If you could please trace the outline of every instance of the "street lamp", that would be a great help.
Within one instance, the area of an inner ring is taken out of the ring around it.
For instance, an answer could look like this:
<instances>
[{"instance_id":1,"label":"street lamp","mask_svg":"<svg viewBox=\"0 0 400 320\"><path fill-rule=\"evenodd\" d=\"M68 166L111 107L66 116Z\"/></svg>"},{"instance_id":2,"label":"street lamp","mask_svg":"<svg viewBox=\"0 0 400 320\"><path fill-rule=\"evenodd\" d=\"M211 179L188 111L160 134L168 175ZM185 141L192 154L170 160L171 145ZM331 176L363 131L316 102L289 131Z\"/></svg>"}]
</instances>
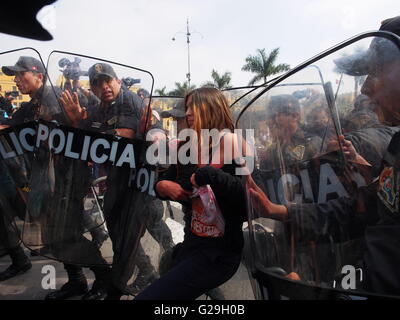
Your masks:
<instances>
[{"instance_id":1,"label":"street lamp","mask_svg":"<svg viewBox=\"0 0 400 320\"><path fill-rule=\"evenodd\" d=\"M172 41L176 41L175 36L179 33L184 33L186 36L187 41L187 47L188 65L188 71L186 75L188 82L189 88L190 86L191 77L190 66L190 36L194 33L199 33L203 39L203 37L200 32L195 31L191 33L189 27L189 21L187 18L187 21L186 34L185 33L181 31L176 33L175 34L172 38Z\"/></svg>"}]
</instances>

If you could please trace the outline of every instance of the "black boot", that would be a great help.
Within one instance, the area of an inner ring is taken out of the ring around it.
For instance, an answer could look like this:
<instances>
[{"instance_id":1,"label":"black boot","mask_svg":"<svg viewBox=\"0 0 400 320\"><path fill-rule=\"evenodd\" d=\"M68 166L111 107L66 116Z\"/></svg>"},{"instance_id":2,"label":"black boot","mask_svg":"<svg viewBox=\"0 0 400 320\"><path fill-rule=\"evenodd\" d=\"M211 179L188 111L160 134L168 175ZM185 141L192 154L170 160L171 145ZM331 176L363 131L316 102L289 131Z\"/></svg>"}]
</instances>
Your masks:
<instances>
[{"instance_id":1,"label":"black boot","mask_svg":"<svg viewBox=\"0 0 400 320\"><path fill-rule=\"evenodd\" d=\"M108 289L107 294L107 298L106 296L105 300L121 300L121 297L124 295L128 295L131 293L128 291L124 292L113 286L110 286Z\"/></svg>"},{"instance_id":2,"label":"black boot","mask_svg":"<svg viewBox=\"0 0 400 320\"><path fill-rule=\"evenodd\" d=\"M165 274L172 268L173 264L173 257L174 247L172 247L167 250L165 250L160 259L159 266L159 272L160 276L164 275Z\"/></svg>"},{"instance_id":3,"label":"black boot","mask_svg":"<svg viewBox=\"0 0 400 320\"><path fill-rule=\"evenodd\" d=\"M46 295L45 300L64 300L75 296L79 296L88 293L88 286L86 278L81 267L73 265L64 264L64 267L67 272L68 276L68 282L63 285L60 289L50 293Z\"/></svg>"},{"instance_id":4,"label":"black boot","mask_svg":"<svg viewBox=\"0 0 400 320\"><path fill-rule=\"evenodd\" d=\"M28 258L25 254L23 250L20 246L8 250L8 252L11 258L12 262L12 264L4 271L0 273L0 281L4 281L26 272L30 269L31 269L32 265Z\"/></svg>"},{"instance_id":5,"label":"black boot","mask_svg":"<svg viewBox=\"0 0 400 320\"><path fill-rule=\"evenodd\" d=\"M82 298L82 300L104 300L107 296L108 291L110 284L111 271L110 267L103 265L105 266L97 266L89 268L94 272L95 276L95 280L90 291L85 294Z\"/></svg>"},{"instance_id":6,"label":"black boot","mask_svg":"<svg viewBox=\"0 0 400 320\"><path fill-rule=\"evenodd\" d=\"M159 278L158 274L154 271L150 271L140 272L139 270L139 273L134 282L130 285L127 288L130 294L135 295L139 293L140 292Z\"/></svg>"},{"instance_id":7,"label":"black boot","mask_svg":"<svg viewBox=\"0 0 400 320\"><path fill-rule=\"evenodd\" d=\"M84 294L88 292L88 286L86 282L69 281L63 285L60 289L50 293L46 295L45 300L64 300L75 296L79 296Z\"/></svg>"},{"instance_id":8,"label":"black boot","mask_svg":"<svg viewBox=\"0 0 400 320\"><path fill-rule=\"evenodd\" d=\"M107 284L100 280L95 280L93 283L91 290L86 293L82 298L82 300L104 300L107 296L108 288Z\"/></svg>"},{"instance_id":9,"label":"black boot","mask_svg":"<svg viewBox=\"0 0 400 320\"><path fill-rule=\"evenodd\" d=\"M151 262L150 257L146 254L141 246L139 246L135 259L136 266L138 267L139 271L137 276L133 283L127 286L127 290L128 290L130 294L135 295L137 294L157 279L159 278L157 273Z\"/></svg>"}]
</instances>

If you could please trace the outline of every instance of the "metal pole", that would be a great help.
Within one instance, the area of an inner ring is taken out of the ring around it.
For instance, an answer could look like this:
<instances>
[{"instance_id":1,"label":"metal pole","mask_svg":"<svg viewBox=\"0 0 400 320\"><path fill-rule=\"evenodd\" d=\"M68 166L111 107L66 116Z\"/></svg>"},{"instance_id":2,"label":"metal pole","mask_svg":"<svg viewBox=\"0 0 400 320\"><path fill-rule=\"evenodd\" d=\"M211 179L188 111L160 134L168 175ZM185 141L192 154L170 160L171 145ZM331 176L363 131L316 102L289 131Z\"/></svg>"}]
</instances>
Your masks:
<instances>
[{"instance_id":1,"label":"metal pole","mask_svg":"<svg viewBox=\"0 0 400 320\"><path fill-rule=\"evenodd\" d=\"M191 35L189 31L189 20L187 18L187 39L188 57L188 74L187 72L188 86L190 87L191 76L190 69L190 35Z\"/></svg>"},{"instance_id":2,"label":"metal pole","mask_svg":"<svg viewBox=\"0 0 400 320\"><path fill-rule=\"evenodd\" d=\"M192 34L189 25L189 19L187 18L186 36L187 40L187 65L188 71L186 75L189 87L190 87L191 80L190 61L190 37ZM176 41L175 36L177 33L181 33L186 34L182 31L179 32L178 32L172 37L172 41ZM194 33L200 33L196 31L195 31ZM200 34L202 37L202 38L204 37Z\"/></svg>"}]
</instances>

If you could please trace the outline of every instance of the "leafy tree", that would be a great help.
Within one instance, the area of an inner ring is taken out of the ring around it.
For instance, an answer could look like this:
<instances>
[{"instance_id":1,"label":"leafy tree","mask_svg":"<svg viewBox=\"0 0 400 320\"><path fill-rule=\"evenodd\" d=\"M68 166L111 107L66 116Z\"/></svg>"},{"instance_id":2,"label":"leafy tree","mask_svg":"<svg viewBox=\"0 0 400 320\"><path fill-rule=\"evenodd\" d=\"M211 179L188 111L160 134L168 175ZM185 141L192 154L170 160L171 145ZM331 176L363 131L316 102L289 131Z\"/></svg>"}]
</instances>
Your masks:
<instances>
[{"instance_id":1,"label":"leafy tree","mask_svg":"<svg viewBox=\"0 0 400 320\"><path fill-rule=\"evenodd\" d=\"M246 64L242 67L242 71L249 71L256 74L250 81L248 85L252 85L261 80L263 80L264 83L267 82L267 77L290 69L290 66L287 64L281 64L275 65L276 60L279 52L279 48L275 48L268 55L265 53L265 49L257 49L257 55L249 55L246 59Z\"/></svg>"},{"instance_id":2,"label":"leafy tree","mask_svg":"<svg viewBox=\"0 0 400 320\"><path fill-rule=\"evenodd\" d=\"M164 87L160 89L156 89L155 91L155 95L162 96L166 96L167 94L166 90L166 86L164 86Z\"/></svg>"},{"instance_id":3,"label":"leafy tree","mask_svg":"<svg viewBox=\"0 0 400 320\"><path fill-rule=\"evenodd\" d=\"M189 85L188 81L186 81L182 84L179 82L175 82L175 86L176 88L168 93L168 95L184 97L187 93L196 88L196 86L194 85L189 86Z\"/></svg>"},{"instance_id":4,"label":"leafy tree","mask_svg":"<svg viewBox=\"0 0 400 320\"><path fill-rule=\"evenodd\" d=\"M224 89L228 89L232 87L230 84L231 80L231 72L225 72L224 74L220 75L217 71L213 69L211 73L211 76L213 80L211 81L206 82L203 86L209 86L214 87L221 90Z\"/></svg>"}]
</instances>

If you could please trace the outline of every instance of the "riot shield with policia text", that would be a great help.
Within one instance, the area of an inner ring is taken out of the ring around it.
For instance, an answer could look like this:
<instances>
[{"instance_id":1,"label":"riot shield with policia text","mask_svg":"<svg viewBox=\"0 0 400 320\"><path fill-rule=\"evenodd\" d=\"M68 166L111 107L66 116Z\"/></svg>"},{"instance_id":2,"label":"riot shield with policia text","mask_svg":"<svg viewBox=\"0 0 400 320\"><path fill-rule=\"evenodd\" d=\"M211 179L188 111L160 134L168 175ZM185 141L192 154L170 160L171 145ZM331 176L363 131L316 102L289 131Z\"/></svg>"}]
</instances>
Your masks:
<instances>
[{"instance_id":1,"label":"riot shield with policia text","mask_svg":"<svg viewBox=\"0 0 400 320\"><path fill-rule=\"evenodd\" d=\"M0 172L1 179L0 202L0 247L13 248L19 244L23 222L26 218L27 199L30 191L30 180L33 157L33 143L36 132L36 125L35 120L39 118L40 108L44 111L56 101L55 96L51 90L47 90L43 85L46 77L46 72L41 58L38 52L30 47L6 52L0 54L1 73L0 78ZM46 105L46 101L52 102Z\"/></svg>"},{"instance_id":2,"label":"riot shield with policia text","mask_svg":"<svg viewBox=\"0 0 400 320\"><path fill-rule=\"evenodd\" d=\"M126 257L134 252L141 235L141 227L143 202L135 200L136 184L131 182L140 166L140 161L143 145L143 137L139 131L139 124L142 111L147 105L135 93L141 86L152 92L153 82L151 74L146 71L123 65L80 55L54 51L50 55L47 66L49 85L53 86L58 98L60 112L44 114L40 119L34 144L34 157L28 202L29 221L25 223L23 239L26 245L35 250L41 255L67 263L87 266L106 264L119 264L124 247Z\"/></svg>"},{"instance_id":3,"label":"riot shield with policia text","mask_svg":"<svg viewBox=\"0 0 400 320\"><path fill-rule=\"evenodd\" d=\"M246 177L249 225L245 255L255 280L256 296L260 299L347 299L353 296L365 297L386 294L366 280L373 270L372 260L366 260L366 244L369 244L368 231L377 224L380 218L377 212L377 178L385 152L391 138L399 129L395 113L388 113L386 108L394 108L386 101L397 92L398 88L391 89L381 96L378 87L372 88L371 82L399 76L386 69L387 74L382 74L386 64L400 59L400 42L398 37L390 33L374 32L360 35L337 46L310 60L282 76L253 98L242 111L238 121L239 128L254 127L257 150L255 169L251 176ZM386 184L394 193L395 184ZM250 125L246 119L259 119Z\"/></svg>"}]
</instances>

